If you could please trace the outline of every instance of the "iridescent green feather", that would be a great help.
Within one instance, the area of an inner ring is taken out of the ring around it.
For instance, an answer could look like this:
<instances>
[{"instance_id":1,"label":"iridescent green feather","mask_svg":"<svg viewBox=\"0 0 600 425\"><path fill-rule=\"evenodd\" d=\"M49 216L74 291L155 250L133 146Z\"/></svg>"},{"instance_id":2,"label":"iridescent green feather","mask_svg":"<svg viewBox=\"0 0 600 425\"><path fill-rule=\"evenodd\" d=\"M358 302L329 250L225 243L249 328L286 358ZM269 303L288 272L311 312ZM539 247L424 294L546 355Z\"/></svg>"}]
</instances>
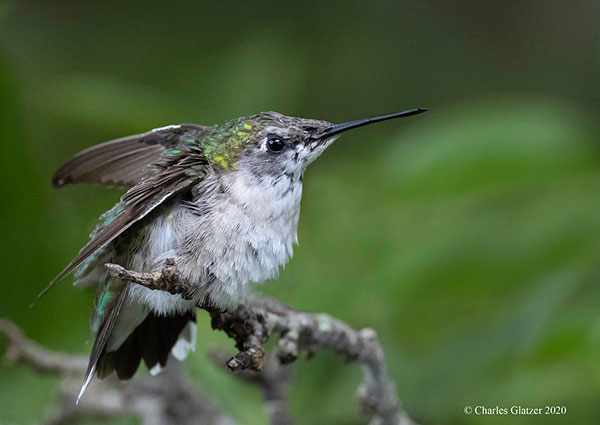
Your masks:
<instances>
[{"instance_id":1,"label":"iridescent green feather","mask_svg":"<svg viewBox=\"0 0 600 425\"><path fill-rule=\"evenodd\" d=\"M225 170L234 170L236 165L249 141L256 136L257 132L261 126L256 120L249 119L231 121L220 127L216 128L198 140L189 139L187 140L190 151L200 151L209 163L213 166L217 166Z\"/></svg>"},{"instance_id":2,"label":"iridescent green feather","mask_svg":"<svg viewBox=\"0 0 600 425\"><path fill-rule=\"evenodd\" d=\"M123 202L119 202L112 208L101 215L99 219L99 222L90 235L91 239L104 228L109 225L120 215L125 211L125 207ZM94 264L98 257L101 256L105 249L103 247L85 259L83 263L75 269L74 276L76 280L75 284L77 284L77 280L81 279L89 269L90 265Z\"/></svg>"},{"instance_id":3,"label":"iridescent green feather","mask_svg":"<svg viewBox=\"0 0 600 425\"><path fill-rule=\"evenodd\" d=\"M112 283L110 280L104 285L103 285L102 289L97 291L95 303L95 309L91 319L90 328L91 335L95 335L104 321L106 316L107 312L110 311L109 306L114 299L118 296L118 293L112 290L111 289Z\"/></svg>"}]
</instances>

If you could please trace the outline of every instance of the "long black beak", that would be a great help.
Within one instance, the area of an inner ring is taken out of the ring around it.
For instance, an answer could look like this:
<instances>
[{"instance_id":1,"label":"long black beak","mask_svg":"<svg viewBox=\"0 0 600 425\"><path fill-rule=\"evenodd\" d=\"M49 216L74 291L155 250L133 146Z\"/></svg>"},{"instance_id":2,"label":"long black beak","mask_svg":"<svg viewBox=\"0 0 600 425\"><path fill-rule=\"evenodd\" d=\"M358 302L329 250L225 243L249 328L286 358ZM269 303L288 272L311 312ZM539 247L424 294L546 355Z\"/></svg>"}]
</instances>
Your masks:
<instances>
[{"instance_id":1,"label":"long black beak","mask_svg":"<svg viewBox=\"0 0 600 425\"><path fill-rule=\"evenodd\" d=\"M392 119L416 115L428 111L428 108L418 108L392 114L375 117L356 120L334 125L330 128L319 134L315 134L310 137L313 139L320 139L332 136L348 130L360 127L374 123Z\"/></svg>"}]
</instances>

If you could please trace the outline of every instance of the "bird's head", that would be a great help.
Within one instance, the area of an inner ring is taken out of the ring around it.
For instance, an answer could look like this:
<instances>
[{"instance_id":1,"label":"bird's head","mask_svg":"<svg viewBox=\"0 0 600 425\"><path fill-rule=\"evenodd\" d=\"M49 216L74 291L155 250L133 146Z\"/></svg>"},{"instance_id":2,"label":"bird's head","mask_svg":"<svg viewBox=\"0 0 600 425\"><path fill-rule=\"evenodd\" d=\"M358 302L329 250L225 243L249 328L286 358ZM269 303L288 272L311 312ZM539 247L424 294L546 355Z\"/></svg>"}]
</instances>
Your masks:
<instances>
[{"instance_id":1,"label":"bird's head","mask_svg":"<svg viewBox=\"0 0 600 425\"><path fill-rule=\"evenodd\" d=\"M381 121L419 114L428 110L420 108L389 115L350 121L340 124L333 124L326 121L292 117L275 112L266 112L230 121L221 126L216 126L208 137L204 139L202 148L205 156L213 166L227 170L246 169L257 175L287 176L293 179L300 179L308 165L318 158L344 131Z\"/></svg>"}]
</instances>

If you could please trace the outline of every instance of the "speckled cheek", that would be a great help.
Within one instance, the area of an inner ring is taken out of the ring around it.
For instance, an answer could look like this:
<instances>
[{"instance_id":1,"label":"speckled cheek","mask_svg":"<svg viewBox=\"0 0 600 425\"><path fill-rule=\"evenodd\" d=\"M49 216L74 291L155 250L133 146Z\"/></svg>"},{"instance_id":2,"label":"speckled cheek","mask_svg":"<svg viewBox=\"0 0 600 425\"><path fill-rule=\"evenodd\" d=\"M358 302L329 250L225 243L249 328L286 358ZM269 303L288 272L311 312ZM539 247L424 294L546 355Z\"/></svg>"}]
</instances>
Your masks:
<instances>
[{"instance_id":1,"label":"speckled cheek","mask_svg":"<svg viewBox=\"0 0 600 425\"><path fill-rule=\"evenodd\" d=\"M296 149L297 155L298 153L298 158L304 162L304 167L308 166L308 165L314 161L337 139L333 138L324 143L317 141L304 145L299 145Z\"/></svg>"}]
</instances>

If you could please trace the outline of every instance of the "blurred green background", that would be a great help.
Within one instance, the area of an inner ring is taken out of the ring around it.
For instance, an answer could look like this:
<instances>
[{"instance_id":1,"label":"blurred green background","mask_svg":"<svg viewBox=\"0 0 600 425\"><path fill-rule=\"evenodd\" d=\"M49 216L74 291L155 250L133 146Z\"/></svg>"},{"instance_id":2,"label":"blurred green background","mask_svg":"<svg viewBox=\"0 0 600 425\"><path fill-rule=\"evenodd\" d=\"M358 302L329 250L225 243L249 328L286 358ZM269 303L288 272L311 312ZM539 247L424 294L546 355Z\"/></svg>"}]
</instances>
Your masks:
<instances>
[{"instance_id":1,"label":"blurred green background","mask_svg":"<svg viewBox=\"0 0 600 425\"><path fill-rule=\"evenodd\" d=\"M118 199L123 190L84 186L53 190L49 179L54 170L78 151L98 142L182 121L211 124L265 110L337 122L417 107L431 107L429 114L349 132L308 169L296 256L277 280L258 288L298 309L327 312L357 327L373 327L378 332L403 404L413 418L425 424L600 424L600 155L598 113L600 109L600 3L591 0L524 2L417 0L393 1L212 2L188 1L153 2L112 0L101 2L0 2L0 114L2 219L0 316L11 318L35 340L51 348L86 354L91 346L85 345L92 292L71 286L69 277L29 310L29 303L85 242L98 216ZM361 369L343 365L332 353L321 353L314 359L296 362L291 407L297 424L363 424L354 396ZM210 329L207 314L199 313L199 350L184 363L197 386L240 424L265 423L259 391L218 370L206 357L217 346L233 351L231 339ZM38 376L24 367L0 365L0 424L34 424L51 414L59 386L56 379ZM465 416L463 406L567 406L564 417Z\"/></svg>"}]
</instances>

